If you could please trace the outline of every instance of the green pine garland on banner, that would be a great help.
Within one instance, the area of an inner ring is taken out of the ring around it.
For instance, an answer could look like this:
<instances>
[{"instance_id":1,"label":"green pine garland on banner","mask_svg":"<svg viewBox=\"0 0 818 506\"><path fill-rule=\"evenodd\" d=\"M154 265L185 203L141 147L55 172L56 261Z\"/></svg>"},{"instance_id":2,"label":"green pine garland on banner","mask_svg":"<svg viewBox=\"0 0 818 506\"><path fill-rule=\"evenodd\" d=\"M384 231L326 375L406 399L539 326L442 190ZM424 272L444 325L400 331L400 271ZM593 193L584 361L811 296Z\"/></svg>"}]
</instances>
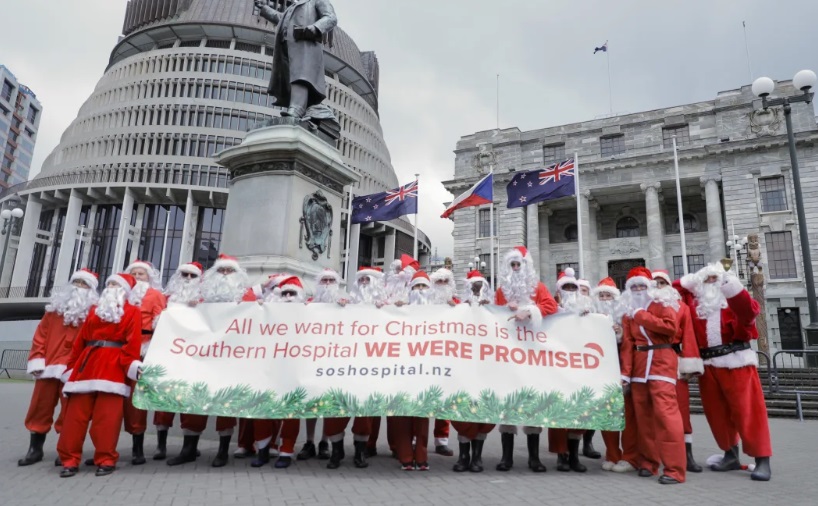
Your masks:
<instances>
[{"instance_id":1,"label":"green pine garland on banner","mask_svg":"<svg viewBox=\"0 0 818 506\"><path fill-rule=\"evenodd\" d=\"M478 422L565 428L579 428L618 431L624 429L624 401L619 384L609 384L600 394L589 387L584 387L567 397L560 392L539 391L531 387L524 387L501 398L492 390L482 390L476 398L463 391L445 396L440 386L433 386L415 396L402 391L389 395L376 392L363 399L340 389L331 389L316 397L309 398L306 390L301 387L281 395L273 391L257 391L244 384L212 391L206 384L167 379L166 369L161 366L150 366L145 369L134 393L134 403L137 408L161 411L268 419L349 417L362 416L414 416Z\"/></svg>"}]
</instances>

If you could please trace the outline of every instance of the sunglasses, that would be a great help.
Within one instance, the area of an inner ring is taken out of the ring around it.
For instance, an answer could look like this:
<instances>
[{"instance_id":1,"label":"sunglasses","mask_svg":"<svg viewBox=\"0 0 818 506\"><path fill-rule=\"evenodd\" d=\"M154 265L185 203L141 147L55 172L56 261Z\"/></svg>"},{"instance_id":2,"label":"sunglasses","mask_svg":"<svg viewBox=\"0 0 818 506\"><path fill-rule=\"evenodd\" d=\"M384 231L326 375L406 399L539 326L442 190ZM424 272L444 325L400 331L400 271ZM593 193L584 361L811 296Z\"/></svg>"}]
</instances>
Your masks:
<instances>
[{"instance_id":1,"label":"sunglasses","mask_svg":"<svg viewBox=\"0 0 818 506\"><path fill-rule=\"evenodd\" d=\"M291 291L286 291L282 292L282 294L283 297L296 297L297 294L295 292Z\"/></svg>"},{"instance_id":2,"label":"sunglasses","mask_svg":"<svg viewBox=\"0 0 818 506\"><path fill-rule=\"evenodd\" d=\"M221 274L231 274L235 272L235 270L231 268L226 267L222 267L222 268L217 269L217 272Z\"/></svg>"},{"instance_id":3,"label":"sunglasses","mask_svg":"<svg viewBox=\"0 0 818 506\"><path fill-rule=\"evenodd\" d=\"M198 275L196 274L191 273L187 272L181 272L180 275L184 278L194 278L192 279L198 278Z\"/></svg>"}]
</instances>

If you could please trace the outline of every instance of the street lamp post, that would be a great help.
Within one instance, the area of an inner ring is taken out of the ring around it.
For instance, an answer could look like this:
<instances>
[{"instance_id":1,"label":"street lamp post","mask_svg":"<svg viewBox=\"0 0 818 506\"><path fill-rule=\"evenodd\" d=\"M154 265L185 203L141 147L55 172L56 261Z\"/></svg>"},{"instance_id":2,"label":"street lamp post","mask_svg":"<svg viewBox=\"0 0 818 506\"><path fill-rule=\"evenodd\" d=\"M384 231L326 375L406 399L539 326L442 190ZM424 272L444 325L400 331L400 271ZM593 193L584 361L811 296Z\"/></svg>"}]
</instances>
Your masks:
<instances>
[{"instance_id":1,"label":"street lamp post","mask_svg":"<svg viewBox=\"0 0 818 506\"><path fill-rule=\"evenodd\" d=\"M793 131L791 115L791 104L801 102L811 104L813 97L811 90L818 80L815 73L810 70L802 70L795 75L792 82L794 87L802 92L800 95L772 99L768 98L775 88L775 84L770 78L762 77L756 80L752 86L753 93L762 99L762 106L766 110L770 107L783 106L787 131L795 196L800 239L804 267L810 322L805 329L808 345L818 345L818 301L816 301L815 280L813 273L809 240L801 187L801 181L796 151L796 145Z\"/></svg>"},{"instance_id":2,"label":"street lamp post","mask_svg":"<svg viewBox=\"0 0 818 506\"><path fill-rule=\"evenodd\" d=\"M731 257L735 257L735 261L736 273L739 278L746 283L749 288L751 285L749 276L745 277L745 260L747 253L748 237L740 237L737 235L733 234L730 239L725 243L731 253Z\"/></svg>"},{"instance_id":3,"label":"street lamp post","mask_svg":"<svg viewBox=\"0 0 818 506\"><path fill-rule=\"evenodd\" d=\"M0 283L2 283L2 277L5 265L6 257L11 235L13 231L15 221L23 217L25 212L21 209L16 207L13 209L5 209L0 212L0 217L3 221L3 225L1 234L5 236L5 241L2 256L0 260Z\"/></svg>"}]
</instances>

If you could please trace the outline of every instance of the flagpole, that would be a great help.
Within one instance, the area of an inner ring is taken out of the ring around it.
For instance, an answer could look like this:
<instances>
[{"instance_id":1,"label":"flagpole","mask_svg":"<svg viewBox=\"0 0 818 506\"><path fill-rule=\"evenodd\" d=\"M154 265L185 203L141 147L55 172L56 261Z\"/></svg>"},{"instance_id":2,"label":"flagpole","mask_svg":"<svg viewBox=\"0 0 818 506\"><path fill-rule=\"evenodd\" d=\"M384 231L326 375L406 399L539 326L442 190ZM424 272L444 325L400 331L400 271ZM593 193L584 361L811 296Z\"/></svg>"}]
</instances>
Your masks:
<instances>
[{"instance_id":1,"label":"flagpole","mask_svg":"<svg viewBox=\"0 0 818 506\"><path fill-rule=\"evenodd\" d=\"M608 46L608 42L606 40L606 52L605 50L606 55L608 75L609 85L609 107L611 116L613 116L613 112L612 89L612 85L610 65L610 51Z\"/></svg>"},{"instance_id":2,"label":"flagpole","mask_svg":"<svg viewBox=\"0 0 818 506\"><path fill-rule=\"evenodd\" d=\"M416 211L414 218L414 241L413 258L419 262L418 253L418 229L417 225L418 217L418 208ZM418 200L419 198L419 174L417 172L415 175L417 184L415 185L418 190Z\"/></svg>"},{"instance_id":3,"label":"flagpole","mask_svg":"<svg viewBox=\"0 0 818 506\"><path fill-rule=\"evenodd\" d=\"M348 189L348 208L346 232L346 245L345 252L344 275L344 280L348 282L350 278L349 268L350 266L350 261L349 257L350 251L351 229L351 217L353 208L352 204L353 196L352 186L350 185Z\"/></svg>"},{"instance_id":4,"label":"flagpole","mask_svg":"<svg viewBox=\"0 0 818 506\"><path fill-rule=\"evenodd\" d=\"M577 224L579 256L579 271L578 276L585 276L583 252L583 232L582 225L581 200L579 177L579 164L578 153L574 152L574 173L575 189L577 208Z\"/></svg>"},{"instance_id":5,"label":"flagpole","mask_svg":"<svg viewBox=\"0 0 818 506\"><path fill-rule=\"evenodd\" d=\"M747 36L746 23L745 21L742 21L744 36L745 47L746 55L747 59L748 71L750 78L750 82L753 83L753 75L750 56Z\"/></svg>"},{"instance_id":6,"label":"flagpole","mask_svg":"<svg viewBox=\"0 0 818 506\"><path fill-rule=\"evenodd\" d=\"M493 195L494 191L493 184L493 164L490 168L490 172L492 179L492 201L490 204L490 240L493 244L495 240L494 213L494 202ZM490 244L490 277L491 281L490 285L492 290L494 290L495 280L495 264L494 245ZM499 256L499 243L498 245L498 258Z\"/></svg>"},{"instance_id":7,"label":"flagpole","mask_svg":"<svg viewBox=\"0 0 818 506\"><path fill-rule=\"evenodd\" d=\"M500 121L499 117L500 113L500 100L499 95L500 77L499 72L496 77L497 80L496 85L496 127L498 131L500 128Z\"/></svg>"},{"instance_id":8,"label":"flagpole","mask_svg":"<svg viewBox=\"0 0 818 506\"><path fill-rule=\"evenodd\" d=\"M678 217L680 232L681 246L682 254L683 274L687 275L689 271L687 258L686 239L686 234L684 225L682 197L681 191L679 170L677 146L676 138L674 135L672 139L673 145L674 163L676 188Z\"/></svg>"}]
</instances>

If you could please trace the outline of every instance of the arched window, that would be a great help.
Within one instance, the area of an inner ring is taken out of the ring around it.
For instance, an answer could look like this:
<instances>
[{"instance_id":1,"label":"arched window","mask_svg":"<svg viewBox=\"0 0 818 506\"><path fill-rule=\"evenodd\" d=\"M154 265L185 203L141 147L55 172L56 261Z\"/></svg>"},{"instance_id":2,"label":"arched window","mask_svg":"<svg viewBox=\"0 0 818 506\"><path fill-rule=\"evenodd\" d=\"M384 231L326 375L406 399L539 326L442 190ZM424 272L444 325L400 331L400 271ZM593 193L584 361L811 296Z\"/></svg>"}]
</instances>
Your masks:
<instances>
[{"instance_id":1,"label":"arched window","mask_svg":"<svg viewBox=\"0 0 818 506\"><path fill-rule=\"evenodd\" d=\"M640 237L640 229L639 222L635 218L627 216L619 220L616 225L616 238L636 237Z\"/></svg>"},{"instance_id":2,"label":"arched window","mask_svg":"<svg viewBox=\"0 0 818 506\"><path fill-rule=\"evenodd\" d=\"M686 213L683 215L684 231L687 233L697 232L699 228L697 220L693 215ZM674 223L674 233L680 233L679 221L677 217Z\"/></svg>"},{"instance_id":3,"label":"arched window","mask_svg":"<svg viewBox=\"0 0 818 506\"><path fill-rule=\"evenodd\" d=\"M578 229L576 224L571 224L566 227L564 232L564 236L567 241L572 242L578 242Z\"/></svg>"}]
</instances>

